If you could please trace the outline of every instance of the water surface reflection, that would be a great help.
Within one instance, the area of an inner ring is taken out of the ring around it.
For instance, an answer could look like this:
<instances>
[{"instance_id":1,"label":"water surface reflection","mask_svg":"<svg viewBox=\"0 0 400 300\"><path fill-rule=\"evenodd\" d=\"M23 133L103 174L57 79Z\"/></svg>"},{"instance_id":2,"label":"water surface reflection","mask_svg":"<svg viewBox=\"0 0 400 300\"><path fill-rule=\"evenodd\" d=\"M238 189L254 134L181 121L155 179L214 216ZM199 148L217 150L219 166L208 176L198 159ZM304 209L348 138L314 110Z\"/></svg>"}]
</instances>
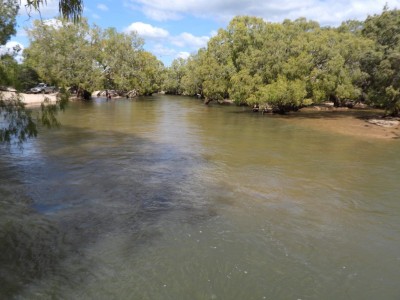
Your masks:
<instances>
[{"instance_id":1,"label":"water surface reflection","mask_svg":"<svg viewBox=\"0 0 400 300\"><path fill-rule=\"evenodd\" d=\"M0 184L1 202L1 253L0 293L5 296L26 299L38 298L97 299L372 299L378 298L396 299L400 294L396 279L400 276L398 183L400 162L397 157L400 146L395 142L367 141L314 131L277 118L266 118L245 112L242 108L208 107L190 98L180 97L156 96L149 100L127 100L73 104L61 117L62 129L54 131L42 131L38 139L30 142L23 153L2 151Z\"/></svg>"}]
</instances>

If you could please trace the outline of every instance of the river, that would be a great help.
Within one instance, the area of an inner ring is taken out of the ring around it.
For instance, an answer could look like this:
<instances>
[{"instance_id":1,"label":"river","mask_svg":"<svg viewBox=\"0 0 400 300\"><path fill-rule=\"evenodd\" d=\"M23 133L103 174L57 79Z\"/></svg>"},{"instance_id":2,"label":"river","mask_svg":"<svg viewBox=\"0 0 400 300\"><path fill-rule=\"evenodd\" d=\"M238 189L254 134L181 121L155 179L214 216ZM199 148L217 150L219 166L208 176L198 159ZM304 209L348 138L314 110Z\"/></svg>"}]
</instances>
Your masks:
<instances>
[{"instance_id":1,"label":"river","mask_svg":"<svg viewBox=\"0 0 400 300\"><path fill-rule=\"evenodd\" d=\"M364 139L327 132L289 122L285 118L249 113L245 108L214 105L206 106L193 98L157 95L135 100L113 100L97 99L89 103L73 103L59 116L62 126L58 129L41 129L38 137L26 143L23 149L0 147L0 299L306 299L400 299L400 142L395 140Z\"/></svg>"}]
</instances>

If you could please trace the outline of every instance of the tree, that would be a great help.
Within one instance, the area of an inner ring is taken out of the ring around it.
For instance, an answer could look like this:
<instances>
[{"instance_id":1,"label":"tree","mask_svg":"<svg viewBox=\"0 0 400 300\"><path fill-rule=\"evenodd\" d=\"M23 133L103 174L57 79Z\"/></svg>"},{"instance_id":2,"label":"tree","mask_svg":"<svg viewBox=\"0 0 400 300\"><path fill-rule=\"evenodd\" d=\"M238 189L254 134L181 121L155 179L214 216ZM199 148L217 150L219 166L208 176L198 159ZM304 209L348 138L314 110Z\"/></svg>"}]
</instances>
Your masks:
<instances>
[{"instance_id":1,"label":"tree","mask_svg":"<svg viewBox=\"0 0 400 300\"><path fill-rule=\"evenodd\" d=\"M195 95L199 97L204 96L203 89L203 84L204 80L201 68L199 67L202 65L203 57L205 53L205 49L200 49L197 54L193 54L187 59L185 67L185 73L181 81L181 87L184 92L188 95Z\"/></svg>"},{"instance_id":2,"label":"tree","mask_svg":"<svg viewBox=\"0 0 400 300\"><path fill-rule=\"evenodd\" d=\"M143 82L144 77L140 70L140 52L143 52L143 47L144 41L133 32L127 34L123 33L118 33L114 28L110 28L103 30L97 28L94 33L97 37L93 39L95 42L92 48L92 52L95 63L101 70L101 77L103 81L103 86L109 89L127 90L135 88L138 89ZM154 59L150 56L142 56L143 59Z\"/></svg>"},{"instance_id":3,"label":"tree","mask_svg":"<svg viewBox=\"0 0 400 300\"><path fill-rule=\"evenodd\" d=\"M16 16L18 12L19 8L17 0L3 0L1 5L0 8L0 46L6 44L6 43L12 35L16 32L15 28L16 24Z\"/></svg>"},{"instance_id":4,"label":"tree","mask_svg":"<svg viewBox=\"0 0 400 300\"><path fill-rule=\"evenodd\" d=\"M79 21L83 11L83 1L81 0L59 0L59 12L62 17L68 20L71 20L75 22ZM40 9L47 4L47 0L27 0L26 8L29 10L35 10L40 12Z\"/></svg>"},{"instance_id":5,"label":"tree","mask_svg":"<svg viewBox=\"0 0 400 300\"><path fill-rule=\"evenodd\" d=\"M166 71L164 77L163 86L163 90L168 93L171 94L181 95L183 92L182 81L186 73L186 65L187 61L182 58L178 58L173 60L171 65Z\"/></svg>"},{"instance_id":6,"label":"tree","mask_svg":"<svg viewBox=\"0 0 400 300\"><path fill-rule=\"evenodd\" d=\"M137 59L137 72L138 76L136 77L132 87L135 87L141 95L150 95L155 92L159 91L162 84L162 76L164 65L155 56L150 53L146 51L139 51Z\"/></svg>"},{"instance_id":7,"label":"tree","mask_svg":"<svg viewBox=\"0 0 400 300\"><path fill-rule=\"evenodd\" d=\"M35 22L33 27L28 33L31 43L24 53L26 62L29 66L36 70L42 79L47 82L51 82L64 87L74 87L80 90L86 90L91 92L97 89L109 89L121 91L126 91L134 89L140 94L145 95L151 94L159 89L162 66L155 56L143 50L144 41L134 32L128 33L118 33L115 28L100 29L98 26L90 27L84 18L78 23L72 23L63 19L58 19L56 23Z\"/></svg>"},{"instance_id":8,"label":"tree","mask_svg":"<svg viewBox=\"0 0 400 300\"><path fill-rule=\"evenodd\" d=\"M37 132L35 124L29 111L26 111L24 105L17 96L6 100L4 94L0 92L0 120L2 124L0 128L0 142L10 142L15 136L21 142L30 137L36 136ZM15 19L19 8L16 1L10 0L2 1L2 6L0 6L0 46L4 45L15 32ZM12 74L16 67L16 63L12 56L8 53L0 56L0 82L3 84L9 84L15 74Z\"/></svg>"},{"instance_id":9,"label":"tree","mask_svg":"<svg viewBox=\"0 0 400 300\"><path fill-rule=\"evenodd\" d=\"M90 31L86 20L81 20L81 22L74 24L60 18L56 24L49 24L39 21L34 21L34 27L27 32L30 40L30 46L24 50L24 55L26 64L35 70L43 81L64 87L68 87L72 86L84 89L95 86L100 75L93 66L91 47Z\"/></svg>"},{"instance_id":10,"label":"tree","mask_svg":"<svg viewBox=\"0 0 400 300\"><path fill-rule=\"evenodd\" d=\"M185 94L189 89L192 93L197 89L205 98L212 99L231 98L238 104L267 104L275 107L278 112L295 109L306 103L333 100L336 106L344 105L349 99L357 101L364 96L370 75L364 69L364 65L374 65L376 57L373 47L373 42L360 34L364 24L357 21L344 22L340 28L321 28L318 23L301 17L294 21L286 20L279 24L268 23L259 18L244 16L232 18L226 30L222 29L208 43L207 48L201 50L194 56L190 57L186 66L186 73L182 81ZM282 87L288 88L284 94Z\"/></svg>"},{"instance_id":11,"label":"tree","mask_svg":"<svg viewBox=\"0 0 400 300\"><path fill-rule=\"evenodd\" d=\"M263 104L265 103L272 107L273 111L283 114L288 111L292 110L296 110L301 105L307 94L306 87L306 83L299 79L293 80L289 80L283 76L279 76L277 80L268 85L262 87L258 90L257 97L258 99L257 104Z\"/></svg>"},{"instance_id":12,"label":"tree","mask_svg":"<svg viewBox=\"0 0 400 300\"><path fill-rule=\"evenodd\" d=\"M369 56L367 60L363 64L365 71L369 73L370 77L367 90L371 102L386 109L388 114L396 116L400 113L400 21L400 11L396 9L390 10L386 6L380 15L368 16L361 34L365 37L375 41L375 48L376 54L373 56Z\"/></svg>"},{"instance_id":13,"label":"tree","mask_svg":"<svg viewBox=\"0 0 400 300\"><path fill-rule=\"evenodd\" d=\"M10 99L6 99L3 93L0 92L0 120L2 123L0 130L0 142L5 142L10 143L15 137L20 144L28 138L36 136L37 132L36 123L29 110L27 111L18 94ZM3 0L0 9L0 46L5 45L12 35L15 34L16 16L20 8L18 0ZM5 84L10 83L19 75L14 72L19 68L10 53L5 55L0 55L0 82ZM80 0L60 0L59 5L59 9L62 16L75 22L79 20L83 9L83 2ZM62 95L57 105L42 105L41 114L39 118L47 127L56 124L55 114L58 109L63 109L67 99ZM28 0L26 5L27 9L34 9L39 11L42 6L46 4L46 0Z\"/></svg>"}]
</instances>

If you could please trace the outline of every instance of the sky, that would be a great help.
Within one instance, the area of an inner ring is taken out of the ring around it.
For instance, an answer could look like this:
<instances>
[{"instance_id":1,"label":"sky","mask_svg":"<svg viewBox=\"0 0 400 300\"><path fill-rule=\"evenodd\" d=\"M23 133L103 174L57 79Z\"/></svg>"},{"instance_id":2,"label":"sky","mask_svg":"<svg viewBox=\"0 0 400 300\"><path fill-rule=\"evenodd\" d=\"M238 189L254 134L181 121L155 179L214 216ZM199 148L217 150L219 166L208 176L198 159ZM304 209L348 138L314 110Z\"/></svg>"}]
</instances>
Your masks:
<instances>
[{"instance_id":1,"label":"sky","mask_svg":"<svg viewBox=\"0 0 400 300\"><path fill-rule=\"evenodd\" d=\"M379 14L387 2L390 9L400 8L400 0L259 0L120 0L84 0L84 11L83 16L88 19L90 24L95 24L103 28L114 27L120 32L128 32L134 30L145 40L144 48L153 54L168 67L175 58L185 58L199 49L206 46L209 39L217 33L218 29L226 27L234 16L241 15L247 15L260 17L269 22L281 22L285 19L295 20L300 17L305 17L310 20L317 21L323 26L338 26L343 21L352 19L365 20L368 15ZM30 12L30 18L24 6L27 0L22 0L22 7L17 18L17 34L11 38L7 45L9 47L19 45L22 49L29 46L29 42L25 29L30 27L34 19L41 18L36 12ZM47 5L41 9L41 16L42 20L50 19L58 16L58 0L47 0Z\"/></svg>"}]
</instances>

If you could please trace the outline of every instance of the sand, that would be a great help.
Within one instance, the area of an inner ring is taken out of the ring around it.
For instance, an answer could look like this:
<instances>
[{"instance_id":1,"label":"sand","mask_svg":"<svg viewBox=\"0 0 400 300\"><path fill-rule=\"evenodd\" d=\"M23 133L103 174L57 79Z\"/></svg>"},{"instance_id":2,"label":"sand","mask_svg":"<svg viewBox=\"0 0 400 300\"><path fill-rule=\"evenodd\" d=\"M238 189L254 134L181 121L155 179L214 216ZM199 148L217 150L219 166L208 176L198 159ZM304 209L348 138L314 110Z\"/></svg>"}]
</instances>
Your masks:
<instances>
[{"instance_id":1,"label":"sand","mask_svg":"<svg viewBox=\"0 0 400 300\"><path fill-rule=\"evenodd\" d=\"M55 103L56 99L57 93L45 94L31 94L19 93L20 97L22 98L22 102L23 102L28 106L40 106L43 101L47 98L49 99L51 103ZM17 93L7 91L3 91L5 92L2 92L6 99L13 97Z\"/></svg>"},{"instance_id":2,"label":"sand","mask_svg":"<svg viewBox=\"0 0 400 300\"><path fill-rule=\"evenodd\" d=\"M391 123L395 126L386 126L381 121L385 111L374 109L347 109L349 110L337 111L315 111L311 110L298 112L290 115L286 118L288 122L294 122L298 125L307 127L322 131L327 131L349 136L368 139L385 139L387 140L400 139L400 125L398 120L394 121L387 121L386 123Z\"/></svg>"}]
</instances>

